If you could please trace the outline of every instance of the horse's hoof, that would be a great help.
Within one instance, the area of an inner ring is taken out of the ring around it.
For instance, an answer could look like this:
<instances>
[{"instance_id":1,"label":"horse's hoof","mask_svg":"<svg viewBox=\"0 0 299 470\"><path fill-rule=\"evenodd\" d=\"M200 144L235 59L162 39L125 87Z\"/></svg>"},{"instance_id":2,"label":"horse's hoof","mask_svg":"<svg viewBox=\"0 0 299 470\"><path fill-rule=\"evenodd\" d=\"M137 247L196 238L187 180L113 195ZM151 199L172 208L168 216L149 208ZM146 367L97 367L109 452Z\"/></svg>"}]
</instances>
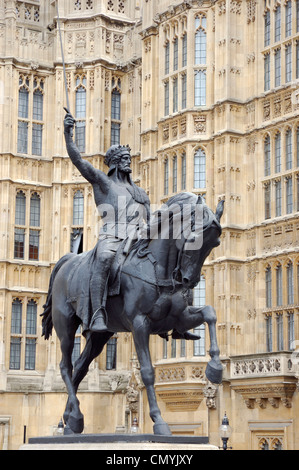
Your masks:
<instances>
[{"instance_id":1,"label":"horse's hoof","mask_svg":"<svg viewBox=\"0 0 299 470\"><path fill-rule=\"evenodd\" d=\"M69 426L68 424L67 424L64 429L64 435L73 435L75 434Z\"/></svg>"},{"instance_id":2,"label":"horse's hoof","mask_svg":"<svg viewBox=\"0 0 299 470\"><path fill-rule=\"evenodd\" d=\"M165 423L160 423L154 424L153 428L154 432L155 435L159 435L170 436L172 435L171 431L167 423L163 422Z\"/></svg>"},{"instance_id":3,"label":"horse's hoof","mask_svg":"<svg viewBox=\"0 0 299 470\"><path fill-rule=\"evenodd\" d=\"M81 413L77 414L70 413L69 418L67 423L67 427L69 427L72 432L76 434L80 434L83 432L84 428L84 418L82 414Z\"/></svg>"},{"instance_id":4,"label":"horse's hoof","mask_svg":"<svg viewBox=\"0 0 299 470\"><path fill-rule=\"evenodd\" d=\"M223 367L220 361L218 362L214 361L210 361L207 365L205 373L207 378L210 382L214 384L218 384L218 385L222 383Z\"/></svg>"}]
</instances>

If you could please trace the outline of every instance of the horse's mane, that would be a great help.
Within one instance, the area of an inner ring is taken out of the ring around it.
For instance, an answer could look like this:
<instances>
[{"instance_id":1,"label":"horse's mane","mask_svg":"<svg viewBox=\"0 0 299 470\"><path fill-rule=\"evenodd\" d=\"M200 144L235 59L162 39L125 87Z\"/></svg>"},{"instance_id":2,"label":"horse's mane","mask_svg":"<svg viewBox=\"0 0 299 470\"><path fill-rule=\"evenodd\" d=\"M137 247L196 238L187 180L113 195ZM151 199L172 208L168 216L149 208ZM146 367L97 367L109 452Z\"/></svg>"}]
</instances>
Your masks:
<instances>
[{"instance_id":1,"label":"horse's mane","mask_svg":"<svg viewBox=\"0 0 299 470\"><path fill-rule=\"evenodd\" d=\"M156 230L152 227L158 227L165 212L169 216L169 220L170 226L172 223L173 215L179 215L175 212L179 209L180 210L179 214L182 214L183 206L189 204L193 208L200 202L204 204L205 207L207 207L203 199L199 195L199 197L193 193L189 192L183 192L175 195L170 198L157 210L152 214L149 233L156 233ZM152 238L149 236L148 238L144 238L136 242L132 248L132 250L136 251L141 253L143 250L147 248ZM192 216L191 227L193 227L195 222Z\"/></svg>"},{"instance_id":2,"label":"horse's mane","mask_svg":"<svg viewBox=\"0 0 299 470\"><path fill-rule=\"evenodd\" d=\"M175 195L168 199L164 204L170 208L171 206L176 205L182 206L184 204L188 204L186 203L192 204L196 204L198 201L198 196L197 196L193 193L187 192L183 192ZM163 210L163 205L162 208Z\"/></svg>"}]
</instances>

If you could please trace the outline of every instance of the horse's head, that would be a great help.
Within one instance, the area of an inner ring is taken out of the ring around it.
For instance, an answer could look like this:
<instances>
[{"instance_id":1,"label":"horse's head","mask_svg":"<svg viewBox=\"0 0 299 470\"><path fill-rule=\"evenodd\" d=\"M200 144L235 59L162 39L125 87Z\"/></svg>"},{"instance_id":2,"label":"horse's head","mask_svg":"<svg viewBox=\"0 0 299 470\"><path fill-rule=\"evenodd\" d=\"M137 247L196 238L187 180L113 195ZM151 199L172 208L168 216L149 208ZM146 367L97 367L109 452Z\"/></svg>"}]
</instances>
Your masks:
<instances>
[{"instance_id":1,"label":"horse's head","mask_svg":"<svg viewBox=\"0 0 299 470\"><path fill-rule=\"evenodd\" d=\"M224 208L224 200L218 204L215 215L208 207L201 196L199 196L195 205L192 210L191 219L192 219L190 237L187 239L183 237L181 241L181 250L179 270L182 284L186 288L192 289L197 285L200 280L201 273L201 269L205 260L212 250L214 248L220 245L220 237L222 230L220 223Z\"/></svg>"}]
</instances>

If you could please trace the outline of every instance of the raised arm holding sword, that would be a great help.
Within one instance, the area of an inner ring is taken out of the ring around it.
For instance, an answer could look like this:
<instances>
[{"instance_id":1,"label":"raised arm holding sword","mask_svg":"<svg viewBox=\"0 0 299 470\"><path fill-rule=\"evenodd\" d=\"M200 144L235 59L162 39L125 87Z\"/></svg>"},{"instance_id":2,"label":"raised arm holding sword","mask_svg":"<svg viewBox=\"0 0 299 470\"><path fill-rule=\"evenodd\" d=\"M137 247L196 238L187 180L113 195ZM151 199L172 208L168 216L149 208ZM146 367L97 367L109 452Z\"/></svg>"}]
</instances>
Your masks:
<instances>
[{"instance_id":1,"label":"raised arm holding sword","mask_svg":"<svg viewBox=\"0 0 299 470\"><path fill-rule=\"evenodd\" d=\"M66 74L59 17L58 2L57 3L57 15L61 46L67 106L64 122L64 132L67 151L70 158L82 175L92 186L96 205L101 215L105 217L105 226L101 231L96 251L96 262L91 273L90 294L93 314L90 325L90 330L98 332L107 330L107 322L105 306L107 294L107 285L111 266L119 246L127 240L126 248L127 252L130 247L130 243L138 238L138 232L144 222L148 222L150 215L150 201L145 191L135 185L131 178L131 155L129 146L114 145L106 152L105 163L110 169L107 175L100 170L93 167L91 163L83 159L73 139L73 130L76 122L69 110L69 101L66 80Z\"/></svg>"}]
</instances>

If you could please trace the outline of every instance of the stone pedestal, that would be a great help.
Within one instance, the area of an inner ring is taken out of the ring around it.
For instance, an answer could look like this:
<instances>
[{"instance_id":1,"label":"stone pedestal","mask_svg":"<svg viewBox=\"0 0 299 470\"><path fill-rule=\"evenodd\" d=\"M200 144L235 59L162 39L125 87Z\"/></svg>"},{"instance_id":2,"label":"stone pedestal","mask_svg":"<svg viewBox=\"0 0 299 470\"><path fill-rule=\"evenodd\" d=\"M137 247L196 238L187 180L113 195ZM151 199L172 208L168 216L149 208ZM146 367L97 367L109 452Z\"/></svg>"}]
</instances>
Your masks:
<instances>
[{"instance_id":1,"label":"stone pedestal","mask_svg":"<svg viewBox=\"0 0 299 470\"><path fill-rule=\"evenodd\" d=\"M156 464L164 462L163 458L168 457L164 454L168 452L172 455L177 454L181 455L186 454L191 455L201 450L218 450L218 448L209 444L207 437L181 436L160 436L148 434L119 434L83 435L73 435L33 438L29 439L29 443L20 447L20 450L91 450L112 451L112 453L105 455L107 459L130 459L129 454L135 455L135 451L147 451L146 455L146 459L157 459ZM161 461L158 461L160 454L155 451L163 451L163 457L161 453ZM111 464L116 463L112 460Z\"/></svg>"}]
</instances>

